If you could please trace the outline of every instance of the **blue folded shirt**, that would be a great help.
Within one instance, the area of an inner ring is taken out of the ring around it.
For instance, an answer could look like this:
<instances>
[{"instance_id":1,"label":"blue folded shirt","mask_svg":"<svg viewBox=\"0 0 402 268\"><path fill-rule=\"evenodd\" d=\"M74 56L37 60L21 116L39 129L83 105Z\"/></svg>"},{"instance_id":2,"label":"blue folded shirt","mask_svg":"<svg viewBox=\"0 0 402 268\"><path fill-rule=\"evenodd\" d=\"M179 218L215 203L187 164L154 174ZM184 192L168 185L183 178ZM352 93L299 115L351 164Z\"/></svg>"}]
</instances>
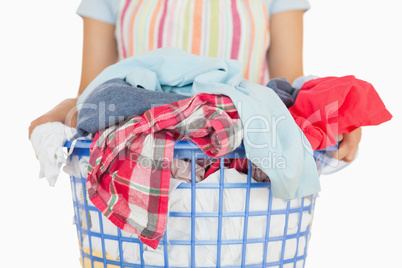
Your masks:
<instances>
[{"instance_id":1,"label":"blue folded shirt","mask_svg":"<svg viewBox=\"0 0 402 268\"><path fill-rule=\"evenodd\" d=\"M157 106L163 105L188 98L189 97L178 94L154 91L132 86L120 78L116 78L107 81L94 89L82 104L79 111L77 121L77 132L79 136L85 136L90 133L94 134L110 126L123 121L134 116L141 115L151 108Z\"/></svg>"}]
</instances>

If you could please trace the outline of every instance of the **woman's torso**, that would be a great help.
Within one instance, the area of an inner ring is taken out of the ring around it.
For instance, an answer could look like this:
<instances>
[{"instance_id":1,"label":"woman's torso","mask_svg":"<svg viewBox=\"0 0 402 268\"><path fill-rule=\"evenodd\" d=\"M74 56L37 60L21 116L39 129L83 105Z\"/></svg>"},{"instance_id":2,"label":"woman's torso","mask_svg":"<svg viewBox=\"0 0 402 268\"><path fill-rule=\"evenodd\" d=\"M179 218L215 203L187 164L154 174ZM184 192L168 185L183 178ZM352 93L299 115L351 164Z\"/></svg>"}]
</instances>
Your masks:
<instances>
[{"instance_id":1,"label":"woman's torso","mask_svg":"<svg viewBox=\"0 0 402 268\"><path fill-rule=\"evenodd\" d=\"M239 60L242 65L244 77L256 83L265 84L268 79L268 74L266 62L266 54L269 43L269 28L266 1L261 0L126 0L121 0L117 16L116 27L116 35L120 59L142 54L147 51L163 47L177 47L197 55L215 57L221 57Z\"/></svg>"}]
</instances>

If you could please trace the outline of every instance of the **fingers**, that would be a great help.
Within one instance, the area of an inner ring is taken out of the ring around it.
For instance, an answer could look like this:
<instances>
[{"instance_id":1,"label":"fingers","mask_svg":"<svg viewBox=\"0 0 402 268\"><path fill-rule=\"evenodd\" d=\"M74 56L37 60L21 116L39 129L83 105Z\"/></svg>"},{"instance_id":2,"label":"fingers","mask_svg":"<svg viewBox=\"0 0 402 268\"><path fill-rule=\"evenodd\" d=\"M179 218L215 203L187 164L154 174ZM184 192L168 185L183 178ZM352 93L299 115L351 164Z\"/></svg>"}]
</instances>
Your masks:
<instances>
[{"instance_id":1,"label":"fingers","mask_svg":"<svg viewBox=\"0 0 402 268\"><path fill-rule=\"evenodd\" d=\"M343 140L343 134L336 134L335 137L336 141L339 142Z\"/></svg>"},{"instance_id":2,"label":"fingers","mask_svg":"<svg viewBox=\"0 0 402 268\"><path fill-rule=\"evenodd\" d=\"M359 128L347 134L343 134L343 139L339 146L338 151L335 152L331 155L335 158L347 162L352 162L357 151L359 143L361 139L362 134L362 130L363 129Z\"/></svg>"}]
</instances>

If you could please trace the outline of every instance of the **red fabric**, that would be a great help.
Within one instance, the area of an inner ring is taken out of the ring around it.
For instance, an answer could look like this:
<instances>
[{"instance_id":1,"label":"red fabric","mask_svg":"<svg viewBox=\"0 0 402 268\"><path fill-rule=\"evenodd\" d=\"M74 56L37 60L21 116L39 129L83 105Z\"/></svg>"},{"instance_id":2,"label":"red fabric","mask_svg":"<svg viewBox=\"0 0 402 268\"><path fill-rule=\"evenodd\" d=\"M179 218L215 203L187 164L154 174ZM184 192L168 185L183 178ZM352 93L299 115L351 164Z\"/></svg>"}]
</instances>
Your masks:
<instances>
[{"instance_id":1,"label":"red fabric","mask_svg":"<svg viewBox=\"0 0 402 268\"><path fill-rule=\"evenodd\" d=\"M169 185L173 155L174 140L191 140L206 154L211 157L220 157L231 152L241 144L242 138L242 126L236 108L229 97L218 94L199 93L187 99L157 107L152 108L142 115L134 117L121 126L113 126L96 135L91 145L87 183L88 194L94 205L112 222L122 230L138 234L141 241L155 249L164 233L167 218Z\"/></svg>"},{"instance_id":2,"label":"red fabric","mask_svg":"<svg viewBox=\"0 0 402 268\"><path fill-rule=\"evenodd\" d=\"M313 150L319 150L336 144L335 134L340 134L349 133L362 126L378 125L391 119L392 117L374 88L370 83L358 79L353 76L346 76L342 77L327 77L314 79L304 83L296 99L295 103L289 110L297 124L301 129L311 144Z\"/></svg>"}]
</instances>

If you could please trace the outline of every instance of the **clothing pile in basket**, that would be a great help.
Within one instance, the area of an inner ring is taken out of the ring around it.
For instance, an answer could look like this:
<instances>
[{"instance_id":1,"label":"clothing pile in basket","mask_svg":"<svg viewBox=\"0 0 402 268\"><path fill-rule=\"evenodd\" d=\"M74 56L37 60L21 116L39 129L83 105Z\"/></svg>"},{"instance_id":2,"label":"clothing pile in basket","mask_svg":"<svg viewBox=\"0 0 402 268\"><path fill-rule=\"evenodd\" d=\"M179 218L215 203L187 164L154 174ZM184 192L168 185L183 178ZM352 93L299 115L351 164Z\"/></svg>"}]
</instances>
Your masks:
<instances>
[{"instance_id":1,"label":"clothing pile in basket","mask_svg":"<svg viewBox=\"0 0 402 268\"><path fill-rule=\"evenodd\" d=\"M311 226L312 214L308 209L300 213L300 207L310 207L312 200L310 196L303 199L295 199L290 202L290 209L297 208L297 212L289 214L286 232L286 236L292 236L298 232L302 234L298 239L294 238L286 239L283 258L287 259L305 254L307 242L307 229ZM267 245L267 262L275 262L280 260L282 252L282 242L279 238L284 236L285 214L272 214L267 223L267 216L254 216L248 218L247 239L265 239L266 224L269 223L269 237L278 239L272 239ZM102 240L96 236L89 237L84 234L82 244L83 251L89 253L90 241L93 254L100 253L105 252L108 259L118 261L122 258L124 262L133 264L141 264L139 243L125 241L120 246L116 241L109 239L104 240L104 252L102 249ZM187 182L171 177L170 181L169 194L169 212L178 213L187 213L191 211L191 190L176 188L181 184ZM169 216L167 222L167 241L191 241L191 218ZM219 204L219 189L198 189L196 197L196 207L197 213L217 213ZM223 196L224 200L222 209L223 213L232 212L244 212L246 205L246 191L240 188L224 189ZM196 235L196 241L217 241L218 217L209 218L197 218L195 225ZM243 217L224 217L222 223L222 241L243 239L244 221ZM191 267L191 261L190 246L168 245L169 265L176 267ZM262 211L268 211L270 191L266 186L261 188L251 188L250 192L249 207L249 212ZM197 247L195 265L202 267L216 267L217 246L206 245ZM242 251L242 244L222 245L221 258L221 265L241 265ZM64 171L77 178L85 178L89 157L83 157L73 156ZM145 245L142 256L145 265L164 266L164 249L161 244L155 250ZM91 232L100 233L99 211L88 210L88 221L85 210L79 213L81 228L86 229L90 228ZM246 250L246 265L262 263L264 243L249 243ZM247 183L247 175L234 169L224 168L224 183ZM83 187L82 183L76 183L73 189L73 198L77 197L77 202L83 205L85 196L89 206L94 206L87 195L83 193ZM103 234L117 237L117 227L109 221L102 214ZM278 211L283 210L287 207L285 200L272 197L271 211ZM218 184L220 180L219 171L215 171L199 184ZM122 231L122 236L130 238L137 238L137 235ZM251 183L258 183L252 179ZM102 268L103 263L99 263Z\"/></svg>"},{"instance_id":2,"label":"clothing pile in basket","mask_svg":"<svg viewBox=\"0 0 402 268\"><path fill-rule=\"evenodd\" d=\"M372 85L353 76L337 77L302 77L291 84L284 79L273 79L267 87L250 82L242 77L239 62L232 60L197 56L175 48L162 48L141 55L123 60L107 68L92 81L80 97L77 104L78 113L77 137L94 134L91 146L87 186L90 199L99 210L112 222L123 230L137 234L143 242L152 248L156 248L165 231L168 207L171 176L183 164L173 161L174 140L187 140L196 143L207 156L219 157L231 152L243 142L247 157L253 164L254 179L271 182L271 190L274 197L289 200L317 193L320 189L317 168L312 151L335 145L337 133L348 133L361 126L374 125L390 120L391 116ZM207 179L219 168L219 161L200 164L198 180ZM247 173L247 161L239 159L231 159L224 166ZM35 129L32 135L35 140Z\"/></svg>"}]
</instances>

